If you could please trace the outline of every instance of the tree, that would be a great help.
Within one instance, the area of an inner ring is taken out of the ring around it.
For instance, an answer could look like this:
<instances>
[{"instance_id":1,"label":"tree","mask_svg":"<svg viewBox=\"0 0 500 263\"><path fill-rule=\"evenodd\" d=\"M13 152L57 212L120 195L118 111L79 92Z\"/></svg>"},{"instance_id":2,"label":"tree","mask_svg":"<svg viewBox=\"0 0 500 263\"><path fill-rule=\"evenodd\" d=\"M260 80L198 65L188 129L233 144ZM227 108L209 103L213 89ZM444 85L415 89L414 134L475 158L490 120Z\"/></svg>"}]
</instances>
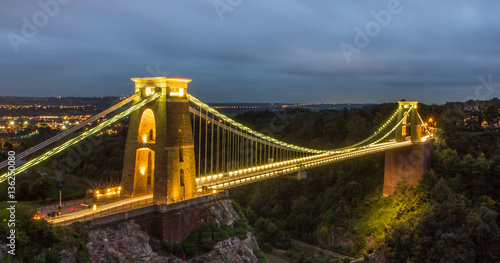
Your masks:
<instances>
[{"instance_id":1,"label":"tree","mask_svg":"<svg viewBox=\"0 0 500 263\"><path fill-rule=\"evenodd\" d=\"M6 147L8 151L11 151L13 148L13 144L8 141L6 141L3 146L5 149Z\"/></svg>"},{"instance_id":2,"label":"tree","mask_svg":"<svg viewBox=\"0 0 500 263\"><path fill-rule=\"evenodd\" d=\"M485 115L485 119L488 123L490 126L490 127L494 125L496 120L497 118L498 120L499 114L498 110L494 105L490 105L486 110L484 114Z\"/></svg>"},{"instance_id":3,"label":"tree","mask_svg":"<svg viewBox=\"0 0 500 263\"><path fill-rule=\"evenodd\" d=\"M354 113L346 124L347 134L348 132L347 139L348 141L352 142L356 142L362 140L368 132L370 127L366 119Z\"/></svg>"},{"instance_id":4,"label":"tree","mask_svg":"<svg viewBox=\"0 0 500 263\"><path fill-rule=\"evenodd\" d=\"M38 199L45 199L50 196L54 189L53 185L47 178L43 177L34 182L29 188L29 192L31 196L32 197Z\"/></svg>"}]
</instances>

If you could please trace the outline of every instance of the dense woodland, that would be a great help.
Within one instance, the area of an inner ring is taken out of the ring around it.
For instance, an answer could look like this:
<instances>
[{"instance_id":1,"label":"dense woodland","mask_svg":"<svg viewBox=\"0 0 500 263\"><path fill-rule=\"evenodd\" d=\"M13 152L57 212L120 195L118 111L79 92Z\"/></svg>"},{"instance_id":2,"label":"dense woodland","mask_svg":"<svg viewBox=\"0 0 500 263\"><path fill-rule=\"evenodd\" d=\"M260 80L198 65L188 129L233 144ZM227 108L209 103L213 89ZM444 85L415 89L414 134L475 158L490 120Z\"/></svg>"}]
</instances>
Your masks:
<instances>
[{"instance_id":1,"label":"dense woodland","mask_svg":"<svg viewBox=\"0 0 500 263\"><path fill-rule=\"evenodd\" d=\"M230 190L231 196L239 203L263 250L279 249L288 250L292 239L298 240L353 257L374 253L385 256L388 262L442 262L500 262L499 198L500 176L499 131L481 128L482 120L498 118L498 101L494 101L485 112L473 113L476 117L464 122L468 114L455 104L432 106L419 105L419 111L423 117L436 119L437 133L436 148L432 157L432 169L425 174L420 185L414 188L401 184L400 189L394 196L382 197L384 153L310 170L306 180L273 179ZM64 199L80 198L88 188L97 183L119 181L121 172L126 129L120 133L88 139L70 152L60 154L50 161L18 177L19 200L31 200L23 208L19 230L24 238L20 244L31 244L23 250L28 256L45 247L64 243L66 237L75 243L78 236L83 235L78 227L68 229L69 236L60 238L57 230L52 230L43 222L30 220L29 207L55 200L61 188ZM297 145L326 149L346 146L367 137L396 110L397 104L381 104L360 109L312 111L303 109L288 109L282 112L249 112L236 116L236 120L266 134ZM29 138L21 147L28 147L54 135L51 130L41 130L39 135ZM303 255L294 255L296 262L317 262L317 260ZM0 188L1 193L6 193L4 183ZM48 236L52 243L44 242ZM82 255L88 253L82 248Z\"/></svg>"}]
</instances>

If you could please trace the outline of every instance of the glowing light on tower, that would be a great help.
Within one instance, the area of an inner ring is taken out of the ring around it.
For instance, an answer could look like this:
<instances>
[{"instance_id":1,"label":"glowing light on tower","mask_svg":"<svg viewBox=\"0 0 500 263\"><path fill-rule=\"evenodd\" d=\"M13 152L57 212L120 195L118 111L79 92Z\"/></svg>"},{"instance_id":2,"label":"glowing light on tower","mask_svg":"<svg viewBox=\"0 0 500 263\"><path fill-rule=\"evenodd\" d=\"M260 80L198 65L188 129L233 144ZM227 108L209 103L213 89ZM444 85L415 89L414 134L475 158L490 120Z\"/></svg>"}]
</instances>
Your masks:
<instances>
[{"instance_id":1,"label":"glowing light on tower","mask_svg":"<svg viewBox=\"0 0 500 263\"><path fill-rule=\"evenodd\" d=\"M153 92L151 87L146 87L145 90L145 94L146 96L150 96Z\"/></svg>"},{"instance_id":2,"label":"glowing light on tower","mask_svg":"<svg viewBox=\"0 0 500 263\"><path fill-rule=\"evenodd\" d=\"M170 96L177 96L182 97L184 94L184 88L171 88L170 92Z\"/></svg>"}]
</instances>

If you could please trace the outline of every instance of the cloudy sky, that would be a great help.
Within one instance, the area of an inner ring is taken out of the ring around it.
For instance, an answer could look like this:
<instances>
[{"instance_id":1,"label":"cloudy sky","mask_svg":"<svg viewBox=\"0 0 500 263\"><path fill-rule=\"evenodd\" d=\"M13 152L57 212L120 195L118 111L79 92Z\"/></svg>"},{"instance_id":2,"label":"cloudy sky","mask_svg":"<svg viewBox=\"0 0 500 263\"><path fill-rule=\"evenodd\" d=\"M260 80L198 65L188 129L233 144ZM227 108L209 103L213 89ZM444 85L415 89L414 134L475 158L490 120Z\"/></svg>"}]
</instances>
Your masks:
<instances>
[{"instance_id":1,"label":"cloudy sky","mask_svg":"<svg viewBox=\"0 0 500 263\"><path fill-rule=\"evenodd\" d=\"M181 0L142 1L130 0L111 1L41 0L3 0L0 15L0 96L97 96L130 95L134 89L130 77L165 76L193 78L188 91L205 102L335 102L368 103L391 102L404 98L429 103L443 103L447 101L461 101L473 97L499 97L500 89L500 2L492 0L476 1L452 0L429 1L391 0L375 1L273 0Z\"/></svg>"}]
</instances>

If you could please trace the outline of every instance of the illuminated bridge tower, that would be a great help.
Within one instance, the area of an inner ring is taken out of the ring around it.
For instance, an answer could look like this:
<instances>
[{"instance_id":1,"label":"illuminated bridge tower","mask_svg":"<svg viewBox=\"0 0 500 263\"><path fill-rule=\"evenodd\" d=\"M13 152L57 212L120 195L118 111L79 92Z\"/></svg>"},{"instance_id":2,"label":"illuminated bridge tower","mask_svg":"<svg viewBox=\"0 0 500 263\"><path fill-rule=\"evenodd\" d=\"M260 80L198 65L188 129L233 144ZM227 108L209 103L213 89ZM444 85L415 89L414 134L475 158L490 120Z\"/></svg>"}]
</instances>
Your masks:
<instances>
[{"instance_id":1,"label":"illuminated bridge tower","mask_svg":"<svg viewBox=\"0 0 500 263\"><path fill-rule=\"evenodd\" d=\"M432 152L432 140L422 141L422 124L418 115L418 102L399 101L399 109L397 123L402 121L402 125L398 126L396 130L396 142L403 142L411 139L411 145L404 147L386 151L385 156L385 167L383 193L385 195L391 195L396 191L399 184L403 181L408 185L413 186L417 185L423 174L430 166L430 156ZM411 109L408 115L405 116L405 112L409 109Z\"/></svg>"},{"instance_id":2,"label":"illuminated bridge tower","mask_svg":"<svg viewBox=\"0 0 500 263\"><path fill-rule=\"evenodd\" d=\"M130 196L135 196L153 193L154 203L170 203L193 198L196 193L194 145L187 94L187 86L191 79L159 77L149 78L131 78L135 83L135 92L141 92L141 97L134 100L134 104L156 92L161 92L160 97L131 114L126 142L122 179L123 194Z\"/></svg>"},{"instance_id":3,"label":"illuminated bridge tower","mask_svg":"<svg viewBox=\"0 0 500 263\"><path fill-rule=\"evenodd\" d=\"M412 142L421 142L421 123L418 122L417 111L418 102L414 102L400 101L399 104L400 109L398 113L398 117L397 122L401 121L402 117L404 119L401 125L396 129L396 141L399 142L405 141L408 136L410 136ZM405 117L404 116L404 112L411 108L411 112Z\"/></svg>"}]
</instances>

